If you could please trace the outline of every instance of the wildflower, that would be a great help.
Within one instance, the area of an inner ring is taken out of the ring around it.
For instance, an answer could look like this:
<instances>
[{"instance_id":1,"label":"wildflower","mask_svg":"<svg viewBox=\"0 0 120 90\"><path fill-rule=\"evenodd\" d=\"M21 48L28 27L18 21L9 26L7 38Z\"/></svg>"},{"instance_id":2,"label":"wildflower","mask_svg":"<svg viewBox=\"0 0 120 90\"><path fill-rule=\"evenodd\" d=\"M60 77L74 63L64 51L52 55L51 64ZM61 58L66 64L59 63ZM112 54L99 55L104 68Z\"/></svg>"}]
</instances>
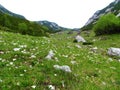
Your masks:
<instances>
[{"instance_id":1,"label":"wildflower","mask_svg":"<svg viewBox=\"0 0 120 90\"><path fill-rule=\"evenodd\" d=\"M54 74L54 76L57 76L57 74Z\"/></svg>"},{"instance_id":2,"label":"wildflower","mask_svg":"<svg viewBox=\"0 0 120 90\"><path fill-rule=\"evenodd\" d=\"M55 90L55 86L51 85L50 85L47 87L51 90Z\"/></svg>"},{"instance_id":3,"label":"wildflower","mask_svg":"<svg viewBox=\"0 0 120 90\"><path fill-rule=\"evenodd\" d=\"M14 58L13 61L16 61L16 58Z\"/></svg>"},{"instance_id":4,"label":"wildflower","mask_svg":"<svg viewBox=\"0 0 120 90\"><path fill-rule=\"evenodd\" d=\"M31 55L31 58L36 58L36 56L35 55Z\"/></svg>"},{"instance_id":5,"label":"wildflower","mask_svg":"<svg viewBox=\"0 0 120 90\"><path fill-rule=\"evenodd\" d=\"M21 48L15 48L12 50L17 51L21 50L19 49Z\"/></svg>"},{"instance_id":6,"label":"wildflower","mask_svg":"<svg viewBox=\"0 0 120 90\"><path fill-rule=\"evenodd\" d=\"M19 87L20 83L21 82L17 82L16 86L17 84Z\"/></svg>"},{"instance_id":7,"label":"wildflower","mask_svg":"<svg viewBox=\"0 0 120 90\"><path fill-rule=\"evenodd\" d=\"M24 70L25 73L27 70Z\"/></svg>"},{"instance_id":8,"label":"wildflower","mask_svg":"<svg viewBox=\"0 0 120 90\"><path fill-rule=\"evenodd\" d=\"M20 74L20 76L24 76L24 74Z\"/></svg>"},{"instance_id":9,"label":"wildflower","mask_svg":"<svg viewBox=\"0 0 120 90\"><path fill-rule=\"evenodd\" d=\"M30 86L34 89L36 88L36 85L34 85Z\"/></svg>"},{"instance_id":10,"label":"wildflower","mask_svg":"<svg viewBox=\"0 0 120 90\"><path fill-rule=\"evenodd\" d=\"M10 65L13 65L13 62L10 62Z\"/></svg>"},{"instance_id":11,"label":"wildflower","mask_svg":"<svg viewBox=\"0 0 120 90\"><path fill-rule=\"evenodd\" d=\"M2 82L4 81L0 79L0 82Z\"/></svg>"}]
</instances>

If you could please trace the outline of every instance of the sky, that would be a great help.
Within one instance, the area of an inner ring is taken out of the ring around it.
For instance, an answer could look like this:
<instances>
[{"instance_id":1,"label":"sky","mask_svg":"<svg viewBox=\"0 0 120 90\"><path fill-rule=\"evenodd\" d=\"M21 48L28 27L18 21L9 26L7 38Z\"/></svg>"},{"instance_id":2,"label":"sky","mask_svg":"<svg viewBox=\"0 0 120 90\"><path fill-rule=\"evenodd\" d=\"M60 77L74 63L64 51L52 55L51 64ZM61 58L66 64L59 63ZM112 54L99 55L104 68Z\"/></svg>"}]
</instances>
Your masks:
<instances>
[{"instance_id":1,"label":"sky","mask_svg":"<svg viewBox=\"0 0 120 90\"><path fill-rule=\"evenodd\" d=\"M2 5L9 10L15 13L23 15L27 19L31 21L37 21L46 20L57 23L58 25L69 28L79 28L83 26L94 13L98 10L102 9L108 5L115 0L0 0L0 4Z\"/></svg>"}]
</instances>

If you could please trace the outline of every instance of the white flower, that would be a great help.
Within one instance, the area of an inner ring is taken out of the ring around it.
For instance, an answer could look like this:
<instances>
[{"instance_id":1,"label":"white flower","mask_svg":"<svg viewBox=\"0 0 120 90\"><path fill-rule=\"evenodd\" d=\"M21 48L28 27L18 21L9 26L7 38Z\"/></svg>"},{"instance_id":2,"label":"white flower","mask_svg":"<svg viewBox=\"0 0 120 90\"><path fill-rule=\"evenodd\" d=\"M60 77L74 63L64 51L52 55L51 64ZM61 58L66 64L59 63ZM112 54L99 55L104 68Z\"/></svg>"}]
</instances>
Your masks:
<instances>
[{"instance_id":1,"label":"white flower","mask_svg":"<svg viewBox=\"0 0 120 90\"><path fill-rule=\"evenodd\" d=\"M17 82L16 86L17 84L19 87L20 83L21 82Z\"/></svg>"},{"instance_id":2,"label":"white flower","mask_svg":"<svg viewBox=\"0 0 120 90\"><path fill-rule=\"evenodd\" d=\"M13 58L13 61L16 61L16 58Z\"/></svg>"},{"instance_id":3,"label":"white flower","mask_svg":"<svg viewBox=\"0 0 120 90\"><path fill-rule=\"evenodd\" d=\"M32 85L31 87L35 89L36 87L36 85Z\"/></svg>"},{"instance_id":4,"label":"white flower","mask_svg":"<svg viewBox=\"0 0 120 90\"><path fill-rule=\"evenodd\" d=\"M4 81L0 79L0 82L2 82Z\"/></svg>"},{"instance_id":5,"label":"white flower","mask_svg":"<svg viewBox=\"0 0 120 90\"><path fill-rule=\"evenodd\" d=\"M54 74L54 76L57 76L57 74Z\"/></svg>"},{"instance_id":6,"label":"white flower","mask_svg":"<svg viewBox=\"0 0 120 90\"><path fill-rule=\"evenodd\" d=\"M13 62L10 62L10 65L13 65Z\"/></svg>"},{"instance_id":7,"label":"white flower","mask_svg":"<svg viewBox=\"0 0 120 90\"><path fill-rule=\"evenodd\" d=\"M51 90L55 90L55 86L51 85L48 85L48 88Z\"/></svg>"},{"instance_id":8,"label":"white flower","mask_svg":"<svg viewBox=\"0 0 120 90\"><path fill-rule=\"evenodd\" d=\"M17 51L21 50L19 49L21 48L15 48L12 50Z\"/></svg>"},{"instance_id":9,"label":"white flower","mask_svg":"<svg viewBox=\"0 0 120 90\"><path fill-rule=\"evenodd\" d=\"M24 70L24 72L27 72L27 70Z\"/></svg>"},{"instance_id":10,"label":"white flower","mask_svg":"<svg viewBox=\"0 0 120 90\"><path fill-rule=\"evenodd\" d=\"M36 58L36 56L35 55L31 55L31 58Z\"/></svg>"},{"instance_id":11,"label":"white flower","mask_svg":"<svg viewBox=\"0 0 120 90\"><path fill-rule=\"evenodd\" d=\"M26 45L21 45L18 47L25 48L28 46Z\"/></svg>"},{"instance_id":12,"label":"white flower","mask_svg":"<svg viewBox=\"0 0 120 90\"><path fill-rule=\"evenodd\" d=\"M24 76L24 74L20 74L20 76Z\"/></svg>"}]
</instances>

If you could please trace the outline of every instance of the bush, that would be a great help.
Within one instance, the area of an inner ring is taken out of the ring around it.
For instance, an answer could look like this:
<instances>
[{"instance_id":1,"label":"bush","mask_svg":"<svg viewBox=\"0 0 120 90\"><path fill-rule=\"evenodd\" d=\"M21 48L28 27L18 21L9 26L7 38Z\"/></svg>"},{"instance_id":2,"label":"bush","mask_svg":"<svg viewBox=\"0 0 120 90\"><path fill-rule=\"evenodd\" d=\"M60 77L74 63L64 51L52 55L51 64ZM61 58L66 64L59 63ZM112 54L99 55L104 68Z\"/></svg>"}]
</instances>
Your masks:
<instances>
[{"instance_id":1,"label":"bush","mask_svg":"<svg viewBox=\"0 0 120 90\"><path fill-rule=\"evenodd\" d=\"M93 31L94 30L96 35L98 36L99 35L109 34L120 33L120 19L118 18L113 14L108 14L103 16L97 21L97 22L95 26L93 27Z\"/></svg>"}]
</instances>

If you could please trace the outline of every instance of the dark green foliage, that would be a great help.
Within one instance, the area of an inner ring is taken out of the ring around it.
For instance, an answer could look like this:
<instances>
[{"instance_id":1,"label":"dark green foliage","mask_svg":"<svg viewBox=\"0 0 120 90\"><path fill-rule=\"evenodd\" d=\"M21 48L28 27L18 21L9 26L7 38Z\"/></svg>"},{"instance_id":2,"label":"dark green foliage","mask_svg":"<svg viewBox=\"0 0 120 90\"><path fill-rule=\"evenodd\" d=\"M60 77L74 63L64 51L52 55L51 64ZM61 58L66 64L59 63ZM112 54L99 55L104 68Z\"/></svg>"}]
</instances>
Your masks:
<instances>
[{"instance_id":1,"label":"dark green foliage","mask_svg":"<svg viewBox=\"0 0 120 90\"><path fill-rule=\"evenodd\" d=\"M93 45L93 42L83 42L83 45Z\"/></svg>"},{"instance_id":2,"label":"dark green foliage","mask_svg":"<svg viewBox=\"0 0 120 90\"><path fill-rule=\"evenodd\" d=\"M77 43L78 42L75 38L75 40L73 40L73 43Z\"/></svg>"},{"instance_id":3,"label":"dark green foliage","mask_svg":"<svg viewBox=\"0 0 120 90\"><path fill-rule=\"evenodd\" d=\"M84 26L80 29L83 31L86 31L87 29L87 31L92 29L92 28L94 24L92 23L86 26Z\"/></svg>"},{"instance_id":4,"label":"dark green foliage","mask_svg":"<svg viewBox=\"0 0 120 90\"><path fill-rule=\"evenodd\" d=\"M96 35L112 34L119 33L120 33L120 19L118 18L113 14L109 14L102 16L97 22L95 26L93 27L93 31L94 30Z\"/></svg>"},{"instance_id":5,"label":"dark green foliage","mask_svg":"<svg viewBox=\"0 0 120 90\"><path fill-rule=\"evenodd\" d=\"M2 27L6 27L10 29L3 29L6 31L18 33L31 35L36 36L47 36L48 34L48 32L50 32L47 28L47 27L37 24L38 23L28 21L28 20L15 17L5 14L0 13L0 24Z\"/></svg>"},{"instance_id":6,"label":"dark green foliage","mask_svg":"<svg viewBox=\"0 0 120 90\"><path fill-rule=\"evenodd\" d=\"M27 25L24 23L19 23L18 25L18 29L23 33L21 34L26 34L26 32L28 29Z\"/></svg>"}]
</instances>

